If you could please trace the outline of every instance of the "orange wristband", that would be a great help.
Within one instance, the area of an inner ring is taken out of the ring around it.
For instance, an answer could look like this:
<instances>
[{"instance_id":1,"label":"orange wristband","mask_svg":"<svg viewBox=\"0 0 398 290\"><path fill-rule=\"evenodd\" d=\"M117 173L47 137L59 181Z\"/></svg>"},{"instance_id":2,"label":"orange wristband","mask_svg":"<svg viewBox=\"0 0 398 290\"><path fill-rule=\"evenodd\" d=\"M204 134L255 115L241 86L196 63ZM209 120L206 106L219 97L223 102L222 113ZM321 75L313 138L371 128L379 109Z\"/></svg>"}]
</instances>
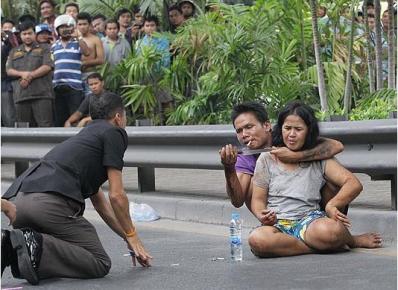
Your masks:
<instances>
[{"instance_id":1,"label":"orange wristband","mask_svg":"<svg viewBox=\"0 0 398 290\"><path fill-rule=\"evenodd\" d=\"M133 230L129 232L127 232L125 233L126 237L134 237L136 235L136 231L134 227Z\"/></svg>"}]
</instances>

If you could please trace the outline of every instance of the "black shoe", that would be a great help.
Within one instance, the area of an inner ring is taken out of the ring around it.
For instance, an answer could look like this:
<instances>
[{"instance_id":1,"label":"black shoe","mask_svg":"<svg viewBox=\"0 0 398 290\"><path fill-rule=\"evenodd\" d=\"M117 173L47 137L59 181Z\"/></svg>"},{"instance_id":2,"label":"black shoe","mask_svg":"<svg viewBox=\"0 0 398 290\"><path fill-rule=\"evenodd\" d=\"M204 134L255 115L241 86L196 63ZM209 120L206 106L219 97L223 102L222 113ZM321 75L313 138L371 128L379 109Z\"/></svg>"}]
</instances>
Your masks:
<instances>
[{"instance_id":1,"label":"black shoe","mask_svg":"<svg viewBox=\"0 0 398 290\"><path fill-rule=\"evenodd\" d=\"M16 251L18 263L18 267L22 278L26 279L27 281L33 285L37 285L39 282L37 271L40 261L42 249L42 235L34 231L29 229L17 230L10 231L10 237L12 248Z\"/></svg>"},{"instance_id":2,"label":"black shoe","mask_svg":"<svg viewBox=\"0 0 398 290\"><path fill-rule=\"evenodd\" d=\"M1 230L1 275L3 275L4 269L9 266L11 266L11 270L12 274L15 278L20 278L20 273L19 273L17 257L15 250L12 247L10 237L10 231L8 230Z\"/></svg>"}]
</instances>

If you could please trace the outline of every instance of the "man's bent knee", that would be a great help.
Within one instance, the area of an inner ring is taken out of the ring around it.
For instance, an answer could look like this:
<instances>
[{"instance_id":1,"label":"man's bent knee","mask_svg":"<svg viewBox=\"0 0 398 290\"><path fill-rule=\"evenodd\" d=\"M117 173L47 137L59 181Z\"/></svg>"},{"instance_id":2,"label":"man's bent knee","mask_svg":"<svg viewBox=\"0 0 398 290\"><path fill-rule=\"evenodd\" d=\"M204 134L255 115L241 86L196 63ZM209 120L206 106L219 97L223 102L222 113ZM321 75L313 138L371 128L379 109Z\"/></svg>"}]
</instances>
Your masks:
<instances>
[{"instance_id":1,"label":"man's bent knee","mask_svg":"<svg viewBox=\"0 0 398 290\"><path fill-rule=\"evenodd\" d=\"M111 268L111 261L108 257L108 259L99 261L99 264L92 278L101 278L107 275L109 272Z\"/></svg>"}]
</instances>

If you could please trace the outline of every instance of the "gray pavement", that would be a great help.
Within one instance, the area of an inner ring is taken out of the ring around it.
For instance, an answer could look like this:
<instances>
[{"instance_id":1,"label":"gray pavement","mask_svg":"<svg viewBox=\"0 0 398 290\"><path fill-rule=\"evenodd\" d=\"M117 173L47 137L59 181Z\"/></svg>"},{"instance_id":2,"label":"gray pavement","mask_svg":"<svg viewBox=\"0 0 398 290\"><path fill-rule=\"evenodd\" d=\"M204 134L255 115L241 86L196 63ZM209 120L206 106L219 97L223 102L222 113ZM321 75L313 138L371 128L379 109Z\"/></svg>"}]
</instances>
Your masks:
<instances>
[{"instance_id":1,"label":"gray pavement","mask_svg":"<svg viewBox=\"0 0 398 290\"><path fill-rule=\"evenodd\" d=\"M143 289L149 290L188 289L327 289L355 289L368 290L381 289L385 290L396 289L397 281L396 251L392 248L387 248L372 250L356 250L339 254L311 255L284 258L258 259L251 254L246 241L249 229L244 229L244 260L240 263L229 261L228 228L225 226L185 222L164 219L154 222L137 224L139 234L146 247L154 257L152 268L144 269L139 266L132 268L129 256L125 258L126 249L123 241L108 229L93 210L89 207L84 215L96 226L105 248L111 256L113 265L109 275L104 278L91 280L57 279L42 280L39 286L31 286L22 280L12 279L9 269L6 269L2 279L2 288L21 287L25 289ZM2 227L6 226L3 218Z\"/></svg>"},{"instance_id":2,"label":"gray pavement","mask_svg":"<svg viewBox=\"0 0 398 290\"><path fill-rule=\"evenodd\" d=\"M123 242L110 231L99 218L89 203L85 215L96 227L106 248L109 252L113 262L112 270L106 278L94 280L52 279L41 283L36 289L171 289L396 289L397 277L397 246L396 242L397 218L396 211L389 210L390 202L390 186L388 181L371 181L367 175L357 175L364 185L364 191L351 205L349 215L353 224L352 232L356 234L366 231L378 231L383 235L384 247L380 249L370 250L361 249L333 255L311 255L296 257L269 259L257 259L251 254L247 244L248 233L257 222L245 207L235 210L226 198L223 172L215 170L156 169L156 192L138 193L137 172L135 168L125 168L123 175L130 201L149 204L161 215L161 220L149 223L138 223L139 234L145 245L154 257L153 267L149 269L131 268L128 257L122 256L126 251ZM232 211L239 211L244 219L244 261L240 264L229 262L227 226ZM8 187L13 178L13 164L2 164L2 193ZM15 287L20 285L25 289L34 288L25 283L12 279L8 269L2 280L2 287ZM2 219L2 227L6 226L5 219ZM225 260L211 261L218 257Z\"/></svg>"}]
</instances>

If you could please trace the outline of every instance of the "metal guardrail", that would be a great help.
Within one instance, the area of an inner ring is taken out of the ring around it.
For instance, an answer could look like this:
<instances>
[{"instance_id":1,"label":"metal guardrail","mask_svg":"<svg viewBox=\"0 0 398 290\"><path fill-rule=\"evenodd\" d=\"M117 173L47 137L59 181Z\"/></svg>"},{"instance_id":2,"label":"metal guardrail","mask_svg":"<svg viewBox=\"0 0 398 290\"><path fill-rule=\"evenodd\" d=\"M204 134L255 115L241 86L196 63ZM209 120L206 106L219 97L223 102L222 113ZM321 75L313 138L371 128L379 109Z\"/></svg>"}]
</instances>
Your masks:
<instances>
[{"instance_id":1,"label":"metal guardrail","mask_svg":"<svg viewBox=\"0 0 398 290\"><path fill-rule=\"evenodd\" d=\"M155 191L155 177L153 168L223 169L217 152L222 146L229 143L237 144L233 127L229 125L207 125L205 126L178 126L156 127L126 127L129 145L124 158L125 166L138 168L139 191ZM356 173L365 173L377 180L391 180L391 207L396 210L397 199L396 179L397 173L397 123L393 118L386 120L327 122L320 123L320 135L342 141L346 149L336 157L344 166ZM2 128L2 159L10 161L38 160L57 144L78 133L79 129L75 128Z\"/></svg>"}]
</instances>

